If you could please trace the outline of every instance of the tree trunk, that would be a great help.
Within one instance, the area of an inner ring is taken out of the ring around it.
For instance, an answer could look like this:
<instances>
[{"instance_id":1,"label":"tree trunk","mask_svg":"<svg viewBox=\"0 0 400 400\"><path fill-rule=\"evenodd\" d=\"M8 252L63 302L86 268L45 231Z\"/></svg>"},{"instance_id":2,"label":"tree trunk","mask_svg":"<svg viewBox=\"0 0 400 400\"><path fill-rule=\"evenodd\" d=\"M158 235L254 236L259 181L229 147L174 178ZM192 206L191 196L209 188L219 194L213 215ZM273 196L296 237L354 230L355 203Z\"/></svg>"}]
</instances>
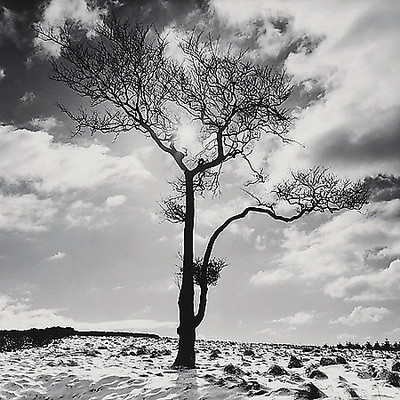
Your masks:
<instances>
[{"instance_id":1,"label":"tree trunk","mask_svg":"<svg viewBox=\"0 0 400 400\"><path fill-rule=\"evenodd\" d=\"M204 285L204 282L201 286L201 290L200 294L199 305L197 314L195 317L195 327L197 328L203 320L205 315L207 300L207 296L208 288L206 282Z\"/></svg>"},{"instance_id":2,"label":"tree trunk","mask_svg":"<svg viewBox=\"0 0 400 400\"><path fill-rule=\"evenodd\" d=\"M194 252L194 220L195 210L194 199L193 176L189 173L185 173L186 189L186 210L184 232L183 257L183 269L182 282L180 291L178 304L179 308L179 326L177 330L179 337L179 341L178 354L172 367L195 368L195 335L194 300L193 266Z\"/></svg>"}]
</instances>

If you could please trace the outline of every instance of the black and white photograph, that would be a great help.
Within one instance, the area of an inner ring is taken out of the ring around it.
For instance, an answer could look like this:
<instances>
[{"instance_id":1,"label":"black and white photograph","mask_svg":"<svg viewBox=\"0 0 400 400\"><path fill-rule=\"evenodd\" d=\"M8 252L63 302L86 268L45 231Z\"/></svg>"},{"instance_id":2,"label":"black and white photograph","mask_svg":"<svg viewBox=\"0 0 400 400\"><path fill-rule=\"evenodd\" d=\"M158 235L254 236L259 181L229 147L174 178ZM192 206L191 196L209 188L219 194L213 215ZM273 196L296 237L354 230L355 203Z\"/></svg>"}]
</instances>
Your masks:
<instances>
[{"instance_id":1,"label":"black and white photograph","mask_svg":"<svg viewBox=\"0 0 400 400\"><path fill-rule=\"evenodd\" d=\"M400 0L0 0L0 400L107 399L217 400L262 399L399 400L400 389Z\"/></svg>"}]
</instances>

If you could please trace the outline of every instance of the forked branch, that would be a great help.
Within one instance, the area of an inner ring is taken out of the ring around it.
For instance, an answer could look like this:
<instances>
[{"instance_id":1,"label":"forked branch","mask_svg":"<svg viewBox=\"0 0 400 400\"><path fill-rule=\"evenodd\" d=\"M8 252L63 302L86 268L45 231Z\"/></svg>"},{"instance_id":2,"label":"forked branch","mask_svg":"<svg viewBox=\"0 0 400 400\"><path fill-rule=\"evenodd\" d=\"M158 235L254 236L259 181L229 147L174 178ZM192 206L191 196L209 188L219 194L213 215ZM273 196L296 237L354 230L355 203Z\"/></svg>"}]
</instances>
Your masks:
<instances>
[{"instance_id":1,"label":"forked branch","mask_svg":"<svg viewBox=\"0 0 400 400\"><path fill-rule=\"evenodd\" d=\"M204 317L206 302L206 295L208 290L206 278L207 274L207 268L216 241L229 225L236 221L243 219L251 212L267 215L275 220L288 223L298 220L303 216L312 212L333 212L343 210L358 210L367 203L370 192L367 186L362 181L354 182L339 179L334 175L329 173L327 168L318 166L306 171L292 172L292 179L284 181L276 186L273 191L276 197L276 201L269 204L265 203L255 195L250 193L251 197L257 202L257 206L246 207L243 211L230 217L213 232L207 244L203 259L202 269L201 292L198 310L195 320L198 327ZM285 202L294 207L294 213L288 216L277 214L276 205L280 202Z\"/></svg>"}]
</instances>

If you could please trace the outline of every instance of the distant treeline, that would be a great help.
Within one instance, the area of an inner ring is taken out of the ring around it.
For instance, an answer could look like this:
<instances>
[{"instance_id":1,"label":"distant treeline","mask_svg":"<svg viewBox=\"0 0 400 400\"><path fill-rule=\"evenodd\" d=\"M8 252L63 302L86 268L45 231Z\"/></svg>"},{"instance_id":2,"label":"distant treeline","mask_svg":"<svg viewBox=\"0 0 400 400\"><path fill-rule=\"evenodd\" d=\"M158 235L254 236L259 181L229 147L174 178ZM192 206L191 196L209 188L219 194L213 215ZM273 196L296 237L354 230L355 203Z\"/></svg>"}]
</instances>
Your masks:
<instances>
[{"instance_id":1,"label":"distant treeline","mask_svg":"<svg viewBox=\"0 0 400 400\"><path fill-rule=\"evenodd\" d=\"M357 343L353 343L350 341L348 341L344 344L339 343L339 344L335 346L339 349L350 349L373 350L380 350L398 352L400 351L400 342L395 342L391 343L387 338L384 342L380 343L377 340L373 345L371 342L367 341L367 342L363 344Z\"/></svg>"},{"instance_id":2,"label":"distant treeline","mask_svg":"<svg viewBox=\"0 0 400 400\"><path fill-rule=\"evenodd\" d=\"M117 336L130 337L136 337L159 338L157 334L143 333L121 332L80 331L77 331L70 327L50 327L52 328L40 329L35 328L28 330L0 330L0 352L14 351L28 348L45 346L57 339L73 336L83 336L87 337L94 336L113 337Z\"/></svg>"}]
</instances>

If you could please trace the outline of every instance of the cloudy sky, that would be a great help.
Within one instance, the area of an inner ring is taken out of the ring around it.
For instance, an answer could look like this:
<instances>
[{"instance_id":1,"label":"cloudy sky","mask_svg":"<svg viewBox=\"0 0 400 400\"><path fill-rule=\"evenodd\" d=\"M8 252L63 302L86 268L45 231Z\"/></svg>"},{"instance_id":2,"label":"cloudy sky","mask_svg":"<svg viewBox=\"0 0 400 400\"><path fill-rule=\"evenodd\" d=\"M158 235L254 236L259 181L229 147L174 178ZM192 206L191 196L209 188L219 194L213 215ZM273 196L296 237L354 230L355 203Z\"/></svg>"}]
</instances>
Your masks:
<instances>
[{"instance_id":1,"label":"cloudy sky","mask_svg":"<svg viewBox=\"0 0 400 400\"><path fill-rule=\"evenodd\" d=\"M310 343L400 339L400 48L397 41L400 36L400 1L378 1L307 0L301 1L179 0L129 1L127 5L117 1L90 1L90 8L84 0L0 0L0 329L69 325L79 329L128 329L174 336L177 323L177 288L173 280L181 244L181 226L162 223L157 202L170 193L167 181L179 173L173 163L137 132L122 135L114 144L110 136L71 138L71 122L57 109L57 101L76 108L82 101L58 82L51 81L48 56L57 50L39 41L30 26L37 21L57 27L70 17L89 29L110 9L145 23L153 22L162 33L197 27L249 51L246 56L258 63L285 67L296 88L290 105L297 118L290 135L303 146L272 143L254 154L266 164L272 183L281 180L292 169L322 164L345 178L366 180L374 193L369 204L363 210L331 215L313 215L288 226L255 214L231 227L219 240L214 253L230 262L218 286L210 290L207 316L198 333L200 337L275 342ZM196 248L199 256L210 233L230 214L239 211L250 202L240 192L240 166L226 168L224 194L213 202L199 200L196 228Z\"/></svg>"}]
</instances>

